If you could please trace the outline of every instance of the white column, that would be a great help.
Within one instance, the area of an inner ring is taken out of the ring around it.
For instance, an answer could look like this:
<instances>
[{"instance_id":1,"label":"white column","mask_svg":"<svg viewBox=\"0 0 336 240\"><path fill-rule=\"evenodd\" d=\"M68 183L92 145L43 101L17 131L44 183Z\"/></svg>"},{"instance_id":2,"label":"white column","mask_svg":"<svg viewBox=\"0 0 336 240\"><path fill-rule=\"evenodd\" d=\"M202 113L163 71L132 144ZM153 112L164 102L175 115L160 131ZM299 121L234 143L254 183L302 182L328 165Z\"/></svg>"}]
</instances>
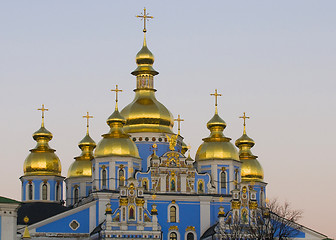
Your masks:
<instances>
[{"instance_id":1,"label":"white column","mask_svg":"<svg viewBox=\"0 0 336 240\"><path fill-rule=\"evenodd\" d=\"M204 197L200 196L200 217L201 235L210 227L210 204L209 197Z\"/></svg>"}]
</instances>

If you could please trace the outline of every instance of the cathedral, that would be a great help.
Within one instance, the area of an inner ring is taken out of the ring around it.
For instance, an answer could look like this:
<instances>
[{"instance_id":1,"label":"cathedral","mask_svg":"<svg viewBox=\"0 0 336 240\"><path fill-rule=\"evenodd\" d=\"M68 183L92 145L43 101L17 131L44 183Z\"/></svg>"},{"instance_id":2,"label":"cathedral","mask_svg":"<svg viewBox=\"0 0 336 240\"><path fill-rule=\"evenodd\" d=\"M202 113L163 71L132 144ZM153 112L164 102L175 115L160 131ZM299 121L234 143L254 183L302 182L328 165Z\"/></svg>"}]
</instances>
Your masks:
<instances>
[{"instance_id":1,"label":"cathedral","mask_svg":"<svg viewBox=\"0 0 336 240\"><path fill-rule=\"evenodd\" d=\"M43 105L38 110L42 112L41 128L32 134L36 145L23 162L23 173L20 178L21 184L21 202L5 198L0 198L0 239L56 239L160 239L179 240L214 239L219 238L218 229L230 221L238 221L244 224L256 222L258 209L265 207L267 202L263 168L251 150L255 144L254 140L248 136L245 122L249 117L243 114L242 136L234 141L225 134L226 124L217 108L217 101L220 94L216 89L211 95L215 100L213 113L206 125L210 135L205 136L194 157L190 156L190 150L180 132L181 117L174 118L173 114L156 97L155 76L159 74L154 68L154 56L147 46L146 37L146 21L151 18L145 10L139 17L144 21L144 35L143 46L136 55L136 69L131 73L135 78L134 99L121 110L118 106L118 95L123 92L117 86L112 90L115 94L115 109L106 121L110 129L97 143L90 137L89 126L90 114L86 113L87 130L79 144L81 154L74 159L65 176L61 175L61 162L52 146L53 133L48 130L44 115L48 109ZM325 239L326 236L303 226L295 238L300 239ZM172 131L175 121L178 125L178 133Z\"/></svg>"}]
</instances>

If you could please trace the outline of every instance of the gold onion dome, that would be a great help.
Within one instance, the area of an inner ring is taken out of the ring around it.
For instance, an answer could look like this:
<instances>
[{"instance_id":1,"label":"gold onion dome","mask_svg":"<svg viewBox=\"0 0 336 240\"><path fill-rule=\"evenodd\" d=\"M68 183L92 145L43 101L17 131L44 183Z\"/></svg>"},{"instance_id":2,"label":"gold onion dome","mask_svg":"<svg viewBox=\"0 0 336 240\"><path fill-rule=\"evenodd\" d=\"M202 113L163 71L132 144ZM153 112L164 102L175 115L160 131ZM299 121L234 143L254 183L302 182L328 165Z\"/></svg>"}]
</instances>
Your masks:
<instances>
[{"instance_id":1,"label":"gold onion dome","mask_svg":"<svg viewBox=\"0 0 336 240\"><path fill-rule=\"evenodd\" d=\"M123 125L125 124L125 120L123 116L119 113L118 109L117 104L115 110L112 114L107 120L107 123L110 127L110 131L106 134L102 135L103 138L98 144L94 154L95 157L120 156L140 158L139 155L138 150L134 142L130 139L130 135L126 134L123 129Z\"/></svg>"},{"instance_id":2,"label":"gold onion dome","mask_svg":"<svg viewBox=\"0 0 336 240\"><path fill-rule=\"evenodd\" d=\"M84 138L79 142L78 146L82 151L81 155L77 157L75 157L75 161L73 162L69 168L67 176L68 178L77 177L91 177L92 175L92 165L91 160L94 158L93 153L94 148L95 149L96 145L95 141L90 137L88 129L88 124L87 126L87 132ZM88 118L92 116L86 115L88 116L83 116Z\"/></svg>"},{"instance_id":3,"label":"gold onion dome","mask_svg":"<svg viewBox=\"0 0 336 240\"><path fill-rule=\"evenodd\" d=\"M207 124L207 128L211 131L209 137L203 139L204 142L200 145L196 153L195 161L208 160L235 160L239 161L238 153L234 145L230 142L230 138L224 136L223 132L224 128L225 130L226 124L223 119L219 116L217 112Z\"/></svg>"},{"instance_id":4,"label":"gold onion dome","mask_svg":"<svg viewBox=\"0 0 336 240\"><path fill-rule=\"evenodd\" d=\"M264 175L263 169L256 156L252 154L251 149L255 144L254 140L247 136L246 132L246 128L245 119L244 121L244 128L243 135L239 138L236 140L235 144L239 149L239 157L242 163L241 170L241 175L242 181L263 181ZM242 118L246 118L244 112L244 117L240 117Z\"/></svg>"},{"instance_id":5,"label":"gold onion dome","mask_svg":"<svg viewBox=\"0 0 336 240\"><path fill-rule=\"evenodd\" d=\"M121 111L121 115L125 117L126 123L123 130L127 133L142 132L160 132L173 134L172 130L174 123L174 118L170 111L156 99L155 95L154 82L153 76L157 75L159 73L153 69L154 57L148 48L146 42L146 38L144 38L144 43L142 48L136 56L136 62L138 67L131 73L137 77L137 87L135 90L135 99Z\"/></svg>"},{"instance_id":6,"label":"gold onion dome","mask_svg":"<svg viewBox=\"0 0 336 240\"><path fill-rule=\"evenodd\" d=\"M61 163L58 157L55 153L55 150L49 147L48 143L53 137L52 133L47 130L44 126L44 113L47 109L44 108L44 105L42 105L42 108L38 110L42 110L42 121L41 128L33 134L33 138L37 143L34 149L29 150L32 152L28 155L24 162L24 166L23 168L25 176L32 175L56 175L61 176Z\"/></svg>"}]
</instances>

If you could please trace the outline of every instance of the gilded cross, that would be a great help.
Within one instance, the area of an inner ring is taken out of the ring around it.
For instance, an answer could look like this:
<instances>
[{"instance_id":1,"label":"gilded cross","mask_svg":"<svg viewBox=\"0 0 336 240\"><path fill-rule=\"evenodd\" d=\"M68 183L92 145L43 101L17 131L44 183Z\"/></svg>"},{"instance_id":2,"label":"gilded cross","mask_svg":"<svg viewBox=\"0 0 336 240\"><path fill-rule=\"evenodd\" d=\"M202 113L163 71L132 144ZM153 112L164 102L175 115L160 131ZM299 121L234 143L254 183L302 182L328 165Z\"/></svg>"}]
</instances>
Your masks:
<instances>
[{"instance_id":1,"label":"gilded cross","mask_svg":"<svg viewBox=\"0 0 336 240\"><path fill-rule=\"evenodd\" d=\"M116 88L111 90L111 91L116 93L116 108L117 110L118 98L118 93L123 91L120 89L118 89L118 85L116 85Z\"/></svg>"},{"instance_id":2,"label":"gilded cross","mask_svg":"<svg viewBox=\"0 0 336 240\"><path fill-rule=\"evenodd\" d=\"M181 119L180 116L179 114L177 119L175 119L173 120L178 122L178 135L180 135L180 132L181 122L185 120L183 119Z\"/></svg>"},{"instance_id":3,"label":"gilded cross","mask_svg":"<svg viewBox=\"0 0 336 240\"><path fill-rule=\"evenodd\" d=\"M92 116L90 116L88 111L87 114L84 116L82 117L87 119L87 134L89 134L89 119L94 117Z\"/></svg>"},{"instance_id":4,"label":"gilded cross","mask_svg":"<svg viewBox=\"0 0 336 240\"><path fill-rule=\"evenodd\" d=\"M143 20L144 24L144 28L143 31L145 34L147 30L146 29L146 21L149 21L149 19L153 19L153 16L151 16L147 15L146 8L144 8L144 12L143 14L141 13L143 15L139 15L135 16L138 18L142 18L140 19Z\"/></svg>"},{"instance_id":5,"label":"gilded cross","mask_svg":"<svg viewBox=\"0 0 336 240\"><path fill-rule=\"evenodd\" d=\"M50 109L46 109L44 106L44 104L42 104L42 107L36 110L40 110L42 113L42 127L44 127L44 112L49 110Z\"/></svg>"},{"instance_id":6,"label":"gilded cross","mask_svg":"<svg viewBox=\"0 0 336 240\"><path fill-rule=\"evenodd\" d=\"M217 92L217 89L215 89L215 93L209 95L216 97L215 98L215 102L216 114L217 112L218 98L219 96L223 96Z\"/></svg>"},{"instance_id":7,"label":"gilded cross","mask_svg":"<svg viewBox=\"0 0 336 240\"><path fill-rule=\"evenodd\" d=\"M244 133L246 133L246 119L250 119L250 117L247 117L245 113L244 111L243 116L238 117L241 118L242 118L244 122L243 123L244 129Z\"/></svg>"}]
</instances>

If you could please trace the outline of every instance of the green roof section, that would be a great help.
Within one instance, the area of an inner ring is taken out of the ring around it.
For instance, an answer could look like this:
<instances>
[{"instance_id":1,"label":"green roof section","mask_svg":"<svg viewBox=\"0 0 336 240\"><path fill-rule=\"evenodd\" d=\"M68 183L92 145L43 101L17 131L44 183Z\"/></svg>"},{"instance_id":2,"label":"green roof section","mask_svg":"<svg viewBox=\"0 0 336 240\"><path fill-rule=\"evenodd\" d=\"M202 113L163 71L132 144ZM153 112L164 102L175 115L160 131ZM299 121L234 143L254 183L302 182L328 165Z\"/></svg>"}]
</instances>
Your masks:
<instances>
[{"instance_id":1,"label":"green roof section","mask_svg":"<svg viewBox=\"0 0 336 240\"><path fill-rule=\"evenodd\" d=\"M0 196L0 205L1 203L14 204L19 204L22 202L18 201L8 198Z\"/></svg>"}]
</instances>

